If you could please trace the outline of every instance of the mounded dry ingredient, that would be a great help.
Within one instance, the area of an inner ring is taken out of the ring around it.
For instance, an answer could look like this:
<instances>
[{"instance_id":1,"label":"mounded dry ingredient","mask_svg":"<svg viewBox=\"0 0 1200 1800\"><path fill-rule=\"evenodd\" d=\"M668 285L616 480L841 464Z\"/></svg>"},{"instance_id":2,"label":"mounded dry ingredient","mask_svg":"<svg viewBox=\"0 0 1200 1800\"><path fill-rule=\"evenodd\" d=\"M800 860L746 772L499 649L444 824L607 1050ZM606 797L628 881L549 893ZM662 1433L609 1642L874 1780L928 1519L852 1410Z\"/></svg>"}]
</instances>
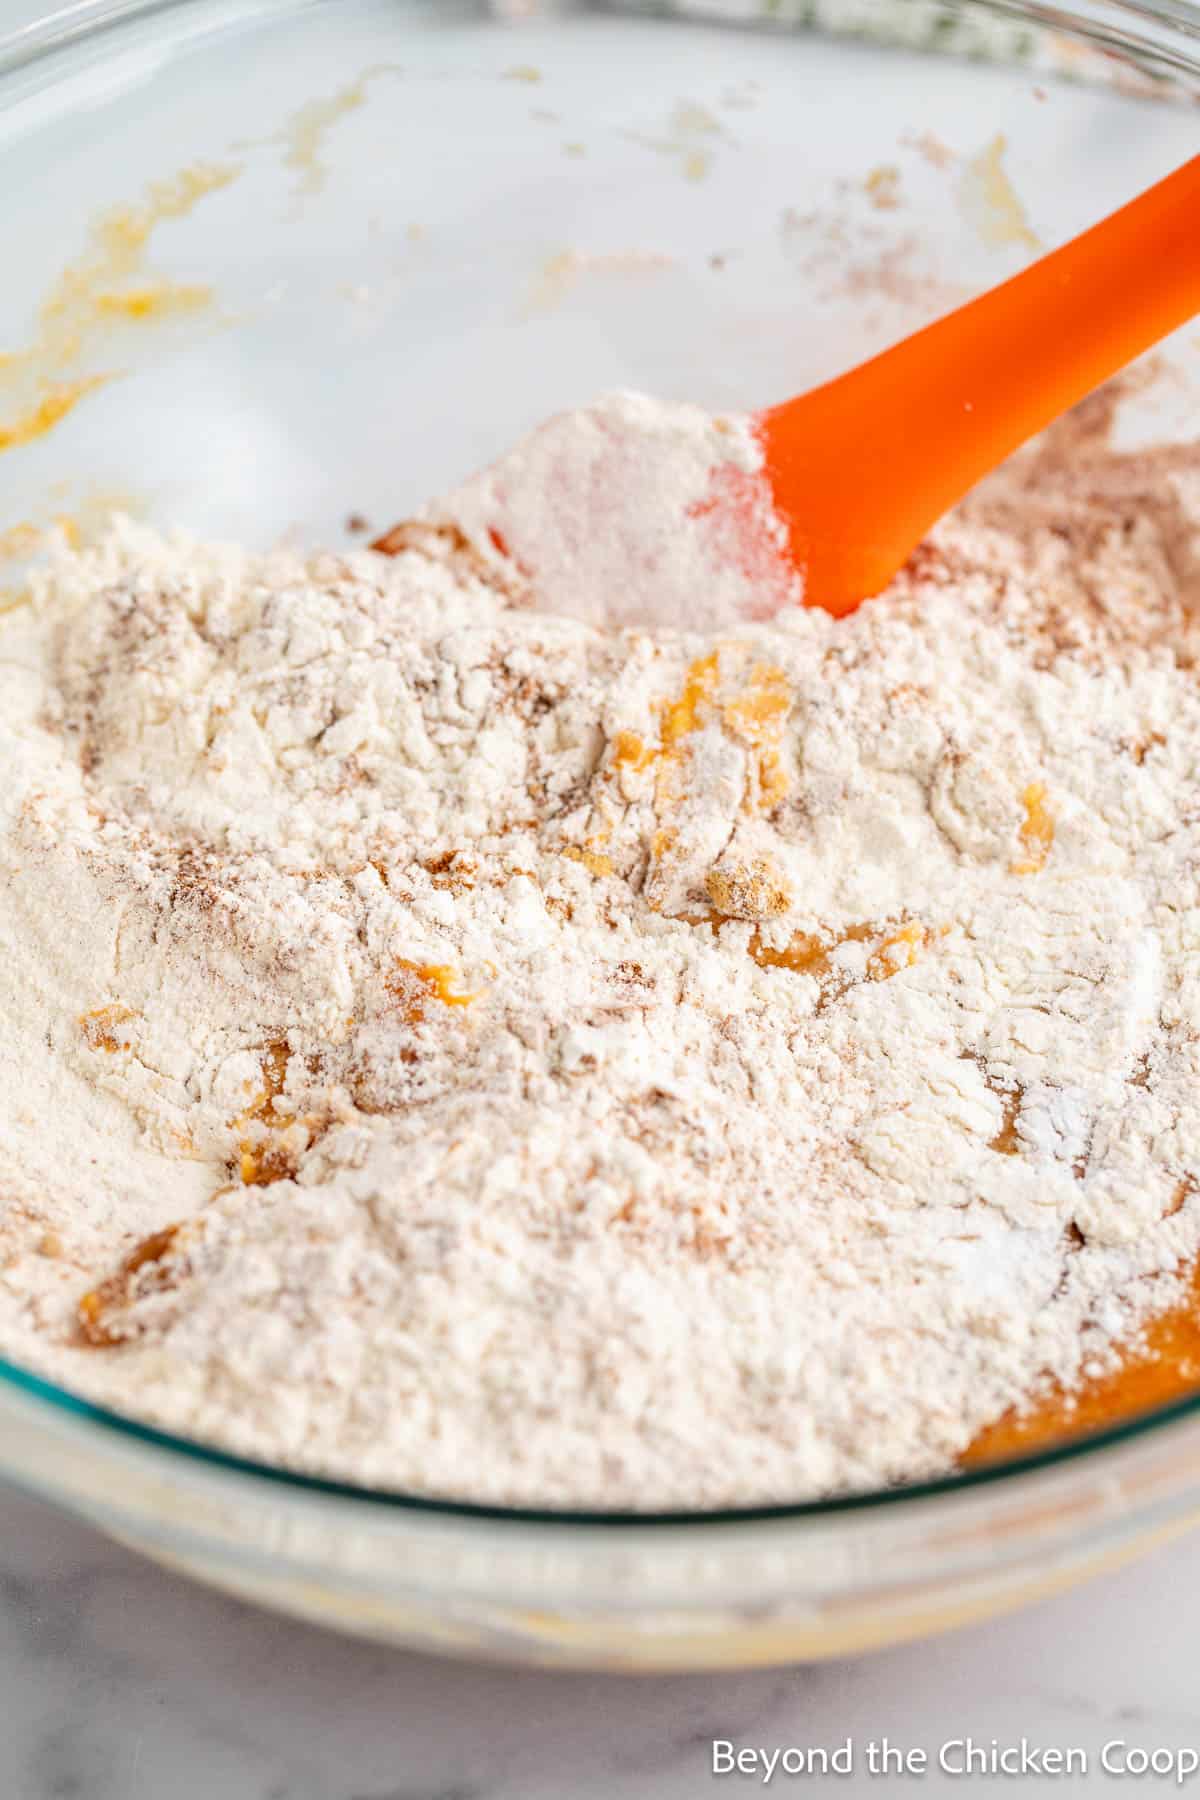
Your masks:
<instances>
[{"instance_id":1,"label":"mounded dry ingredient","mask_svg":"<svg viewBox=\"0 0 1200 1800\"><path fill-rule=\"evenodd\" d=\"M462 529L492 579L520 583L540 610L565 614L597 626L675 627L685 619L693 632L723 628L731 619L766 618L802 599L803 583L782 553L788 537L762 474L763 452L748 417L712 415L692 405L665 405L639 392L617 392L587 407L554 416L528 435L513 452L427 508L427 519Z\"/></svg>"},{"instance_id":2,"label":"mounded dry ingredient","mask_svg":"<svg viewBox=\"0 0 1200 1800\"><path fill-rule=\"evenodd\" d=\"M603 628L531 610L484 544L427 521L399 533L397 556L257 557L122 526L98 551L65 557L0 629L0 982L5 1028L0 1037L0 1347L93 1398L239 1451L360 1481L493 1501L662 1508L793 1499L945 1472L979 1429L1052 1377L1071 1386L1174 1298L1200 1245L1200 689L1196 678L1197 453L1121 459L1097 449L1075 425L996 479L941 528L885 596L842 622L804 611L706 636Z\"/></svg>"}]
</instances>

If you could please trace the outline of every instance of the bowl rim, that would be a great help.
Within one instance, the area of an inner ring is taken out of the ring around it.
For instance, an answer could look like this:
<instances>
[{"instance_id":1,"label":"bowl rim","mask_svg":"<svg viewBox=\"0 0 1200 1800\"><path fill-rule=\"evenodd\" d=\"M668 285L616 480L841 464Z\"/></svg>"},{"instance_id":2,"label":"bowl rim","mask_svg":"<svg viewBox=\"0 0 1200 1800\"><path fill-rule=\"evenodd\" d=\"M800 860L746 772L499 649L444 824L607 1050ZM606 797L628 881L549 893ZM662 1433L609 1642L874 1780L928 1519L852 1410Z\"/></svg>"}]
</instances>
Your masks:
<instances>
[{"instance_id":1,"label":"bowl rim","mask_svg":"<svg viewBox=\"0 0 1200 1800\"><path fill-rule=\"evenodd\" d=\"M1168 1427L1200 1418L1200 1391L1078 1437L924 1481L812 1500L709 1509L624 1510L500 1505L349 1482L252 1458L173 1432L95 1402L24 1365L0 1356L0 1385L75 1424L93 1427L127 1445L170 1460L181 1458L211 1472L245 1478L315 1501L350 1502L403 1515L514 1526L599 1527L619 1532L645 1528L730 1528L765 1522L800 1524L902 1510L969 1493L1010 1494L1021 1479L1079 1464L1095 1465L1109 1451L1163 1435ZM0 35L0 78L87 40L167 14L198 13L211 9L215 0L71 0ZM1147 40L1109 27L1112 14L1200 39L1199 0L1074 0L1080 11L1067 12L1038 0L932 0L949 11L998 15L1144 52ZM228 17L257 25L297 11L331 10L338 0L225 0ZM561 16L608 9L601 0L534 0L534 10ZM418 0L426 9L502 15L482 0ZM1168 66L1186 67L1200 85L1200 51L1178 62L1168 53ZM630 15L662 22L671 9L657 6ZM722 25L720 18L684 12L686 23ZM740 18L724 22L751 26L758 21Z\"/></svg>"},{"instance_id":2,"label":"bowl rim","mask_svg":"<svg viewBox=\"0 0 1200 1800\"><path fill-rule=\"evenodd\" d=\"M245 1456L165 1429L89 1400L24 1366L0 1357L0 1384L78 1424L96 1427L130 1447L281 1489L298 1498L357 1503L406 1515L517 1526L598 1527L622 1531L645 1528L741 1527L761 1523L812 1523L901 1510L978 1491L996 1497L1012 1494L1020 1479L1068 1469L1072 1464L1096 1465L1105 1453L1163 1436L1170 1426L1200 1418L1200 1391L1096 1431L1033 1451L923 1481L806 1501L771 1503L701 1510L665 1509L650 1510L562 1508L494 1504L355 1483Z\"/></svg>"}]
</instances>

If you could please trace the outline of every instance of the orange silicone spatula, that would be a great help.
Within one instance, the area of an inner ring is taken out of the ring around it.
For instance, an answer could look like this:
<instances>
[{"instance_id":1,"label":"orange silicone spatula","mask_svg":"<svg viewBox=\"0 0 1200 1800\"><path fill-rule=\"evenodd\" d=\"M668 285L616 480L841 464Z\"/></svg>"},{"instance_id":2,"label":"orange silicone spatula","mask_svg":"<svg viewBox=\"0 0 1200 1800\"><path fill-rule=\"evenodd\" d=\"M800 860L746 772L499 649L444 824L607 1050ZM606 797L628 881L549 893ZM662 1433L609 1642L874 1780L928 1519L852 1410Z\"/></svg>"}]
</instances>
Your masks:
<instances>
[{"instance_id":1,"label":"orange silicone spatula","mask_svg":"<svg viewBox=\"0 0 1200 1800\"><path fill-rule=\"evenodd\" d=\"M616 394L544 421L510 452L426 509L423 518L451 525L484 563L518 580L525 596L544 611L569 613L597 624L721 629L732 622L763 619L799 601L842 615L885 587L935 521L1005 457L1143 351L1200 311L1200 161L1199 156L1118 212L1000 286L835 380L760 414L719 416L635 394ZM394 554L409 540L404 526L378 539L375 548Z\"/></svg>"},{"instance_id":2,"label":"orange silicone spatula","mask_svg":"<svg viewBox=\"0 0 1200 1800\"><path fill-rule=\"evenodd\" d=\"M759 415L757 424L776 510L785 524L792 558L804 578L804 600L840 616L884 587L935 521L1006 456L1142 352L1200 312L1200 155L1117 212L1001 285L835 380Z\"/></svg>"}]
</instances>

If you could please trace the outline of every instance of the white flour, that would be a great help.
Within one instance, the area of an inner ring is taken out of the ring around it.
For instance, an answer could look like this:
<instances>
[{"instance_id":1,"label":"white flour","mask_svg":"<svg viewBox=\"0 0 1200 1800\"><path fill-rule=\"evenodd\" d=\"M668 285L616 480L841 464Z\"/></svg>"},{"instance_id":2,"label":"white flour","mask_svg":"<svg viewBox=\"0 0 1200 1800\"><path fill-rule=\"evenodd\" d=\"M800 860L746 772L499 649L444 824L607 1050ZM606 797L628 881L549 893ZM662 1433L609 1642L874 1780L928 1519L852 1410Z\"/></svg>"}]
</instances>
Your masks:
<instances>
[{"instance_id":1,"label":"white flour","mask_svg":"<svg viewBox=\"0 0 1200 1800\"><path fill-rule=\"evenodd\" d=\"M491 467L429 507L427 517L460 526L490 570L510 580L515 571L538 597L541 607L600 626L679 627L700 631L722 628L734 619L764 619L802 598L803 583L781 553L788 537L763 474L763 450L746 417L711 415L694 406L664 404L639 393L621 392L547 421Z\"/></svg>"},{"instance_id":2,"label":"white flour","mask_svg":"<svg viewBox=\"0 0 1200 1800\"><path fill-rule=\"evenodd\" d=\"M0 621L0 955L2 1350L107 1403L240 1451L354 1479L495 1501L689 1507L801 1497L944 1472L978 1431L1049 1376L1070 1384L1180 1290L1177 1269L1200 1249L1200 869L1198 633L1183 605L1197 547L1180 512L1186 465L1137 484L1097 459L1068 478L1048 455L949 523L888 595L841 623L808 611L712 637L608 632L514 606L452 532L413 526L399 557L258 558L123 528L97 552L64 559L27 607Z\"/></svg>"}]
</instances>

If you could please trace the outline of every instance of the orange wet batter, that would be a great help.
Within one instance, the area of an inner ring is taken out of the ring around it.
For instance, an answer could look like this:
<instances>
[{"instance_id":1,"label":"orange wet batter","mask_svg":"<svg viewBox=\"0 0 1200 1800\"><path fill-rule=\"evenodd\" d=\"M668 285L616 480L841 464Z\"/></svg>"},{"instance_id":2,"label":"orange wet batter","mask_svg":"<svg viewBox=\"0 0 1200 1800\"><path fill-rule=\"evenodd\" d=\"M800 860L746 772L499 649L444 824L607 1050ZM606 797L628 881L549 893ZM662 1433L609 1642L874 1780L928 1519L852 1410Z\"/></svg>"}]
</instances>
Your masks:
<instances>
[{"instance_id":1,"label":"orange wet batter","mask_svg":"<svg viewBox=\"0 0 1200 1800\"><path fill-rule=\"evenodd\" d=\"M457 978L456 971L448 965L433 965L397 958L395 975L385 985L402 1006L405 1023L416 1024L424 1021L426 1002L434 1000L448 1007L465 1007L479 996L456 991Z\"/></svg>"},{"instance_id":2,"label":"orange wet batter","mask_svg":"<svg viewBox=\"0 0 1200 1800\"><path fill-rule=\"evenodd\" d=\"M1072 1396L1055 1389L1029 1409L1011 1412L978 1435L962 1460L969 1467L1039 1450L1121 1423L1146 1410L1158 1407L1200 1391L1200 1265L1196 1266L1187 1298L1152 1322L1137 1349L1130 1352L1115 1372L1088 1382Z\"/></svg>"}]
</instances>

